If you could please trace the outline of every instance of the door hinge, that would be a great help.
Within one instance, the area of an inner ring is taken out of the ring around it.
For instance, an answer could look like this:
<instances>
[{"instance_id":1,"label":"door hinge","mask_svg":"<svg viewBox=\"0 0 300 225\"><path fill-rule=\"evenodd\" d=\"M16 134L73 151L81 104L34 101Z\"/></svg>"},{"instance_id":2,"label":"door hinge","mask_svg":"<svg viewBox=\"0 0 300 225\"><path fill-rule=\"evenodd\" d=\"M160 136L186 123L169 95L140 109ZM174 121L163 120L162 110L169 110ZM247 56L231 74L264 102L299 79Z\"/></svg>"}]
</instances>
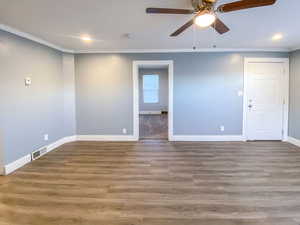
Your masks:
<instances>
[{"instance_id":1,"label":"door hinge","mask_svg":"<svg viewBox=\"0 0 300 225\"><path fill-rule=\"evenodd\" d=\"M282 128L282 136L284 136L284 130Z\"/></svg>"}]
</instances>

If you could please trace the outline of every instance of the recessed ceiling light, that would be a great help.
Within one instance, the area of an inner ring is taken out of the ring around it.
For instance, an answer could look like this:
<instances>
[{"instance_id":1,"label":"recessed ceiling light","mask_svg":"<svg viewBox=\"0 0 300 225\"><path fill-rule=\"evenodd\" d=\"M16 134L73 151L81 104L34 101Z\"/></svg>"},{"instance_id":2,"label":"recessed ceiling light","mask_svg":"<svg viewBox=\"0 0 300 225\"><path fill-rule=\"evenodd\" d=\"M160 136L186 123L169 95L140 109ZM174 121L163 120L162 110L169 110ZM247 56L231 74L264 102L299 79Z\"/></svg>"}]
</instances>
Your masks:
<instances>
[{"instance_id":1,"label":"recessed ceiling light","mask_svg":"<svg viewBox=\"0 0 300 225\"><path fill-rule=\"evenodd\" d=\"M86 42L90 42L93 40L88 36L82 36L81 39L82 40Z\"/></svg>"},{"instance_id":2,"label":"recessed ceiling light","mask_svg":"<svg viewBox=\"0 0 300 225\"><path fill-rule=\"evenodd\" d=\"M272 40L275 41L281 40L283 37L284 36L280 33L276 33L278 34L273 35Z\"/></svg>"},{"instance_id":3,"label":"recessed ceiling light","mask_svg":"<svg viewBox=\"0 0 300 225\"><path fill-rule=\"evenodd\" d=\"M122 38L128 39L132 39L132 35L130 33L126 33L122 35L124 37Z\"/></svg>"}]
</instances>

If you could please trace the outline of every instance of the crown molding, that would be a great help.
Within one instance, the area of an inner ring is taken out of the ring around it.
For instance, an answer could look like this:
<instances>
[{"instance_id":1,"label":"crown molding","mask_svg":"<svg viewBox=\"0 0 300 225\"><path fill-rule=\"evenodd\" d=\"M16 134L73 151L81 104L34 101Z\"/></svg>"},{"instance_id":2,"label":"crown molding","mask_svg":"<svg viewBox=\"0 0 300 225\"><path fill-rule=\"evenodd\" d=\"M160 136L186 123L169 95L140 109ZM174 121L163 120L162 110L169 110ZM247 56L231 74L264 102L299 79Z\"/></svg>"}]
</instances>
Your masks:
<instances>
[{"instance_id":1,"label":"crown molding","mask_svg":"<svg viewBox=\"0 0 300 225\"><path fill-rule=\"evenodd\" d=\"M300 49L300 47L296 47L298 48L294 48L290 49L290 53L291 52L299 51Z\"/></svg>"},{"instance_id":2,"label":"crown molding","mask_svg":"<svg viewBox=\"0 0 300 225\"><path fill-rule=\"evenodd\" d=\"M94 54L99 53L106 54L133 53L191 53L196 52L194 53L208 52L206 53L215 52L290 52L295 51L300 49L298 48L293 49L279 48L210 48L188 49L139 49L117 50L78 50L66 49L60 46L56 45L52 43L30 34L16 29L12 27L2 24L0 24L0 30L2 30L16 35L30 40L35 42L49 47L60 51L64 53L83 54Z\"/></svg>"},{"instance_id":3,"label":"crown molding","mask_svg":"<svg viewBox=\"0 0 300 225\"><path fill-rule=\"evenodd\" d=\"M0 30L2 30L16 35L32 41L46 46L60 51L62 52L69 53L74 53L74 51L72 50L66 49L59 46L51 43L35 36L28 33L24 32L21 31L6 25L2 24L0 24Z\"/></svg>"},{"instance_id":4,"label":"crown molding","mask_svg":"<svg viewBox=\"0 0 300 225\"><path fill-rule=\"evenodd\" d=\"M191 53L196 52L194 53L208 52L206 53L215 52L290 52L290 50L289 49L281 48L252 48L254 49L248 48L200 48L198 49L151 49L147 49L117 50L111 50L113 51L107 50L86 50L74 51L75 54L92 54L101 53L105 54L110 53Z\"/></svg>"}]
</instances>

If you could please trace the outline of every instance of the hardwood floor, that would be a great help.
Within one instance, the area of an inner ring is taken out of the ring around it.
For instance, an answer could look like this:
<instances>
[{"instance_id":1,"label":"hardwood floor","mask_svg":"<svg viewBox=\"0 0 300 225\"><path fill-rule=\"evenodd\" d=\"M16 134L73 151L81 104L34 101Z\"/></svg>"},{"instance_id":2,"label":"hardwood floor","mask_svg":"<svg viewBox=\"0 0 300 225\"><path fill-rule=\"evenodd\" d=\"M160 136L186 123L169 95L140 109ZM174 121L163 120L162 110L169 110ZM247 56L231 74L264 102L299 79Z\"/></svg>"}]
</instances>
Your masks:
<instances>
[{"instance_id":1,"label":"hardwood floor","mask_svg":"<svg viewBox=\"0 0 300 225\"><path fill-rule=\"evenodd\" d=\"M289 144L277 142L220 143L170 143L166 141L144 141L135 143L79 142L67 144L28 165L9 176L0 178L0 225L141 225L300 225L300 150L296 147Z\"/></svg>"},{"instance_id":2,"label":"hardwood floor","mask_svg":"<svg viewBox=\"0 0 300 225\"><path fill-rule=\"evenodd\" d=\"M140 139L163 139L167 140L168 138L168 114L161 114L159 115L141 115L139 116L140 122Z\"/></svg>"}]
</instances>

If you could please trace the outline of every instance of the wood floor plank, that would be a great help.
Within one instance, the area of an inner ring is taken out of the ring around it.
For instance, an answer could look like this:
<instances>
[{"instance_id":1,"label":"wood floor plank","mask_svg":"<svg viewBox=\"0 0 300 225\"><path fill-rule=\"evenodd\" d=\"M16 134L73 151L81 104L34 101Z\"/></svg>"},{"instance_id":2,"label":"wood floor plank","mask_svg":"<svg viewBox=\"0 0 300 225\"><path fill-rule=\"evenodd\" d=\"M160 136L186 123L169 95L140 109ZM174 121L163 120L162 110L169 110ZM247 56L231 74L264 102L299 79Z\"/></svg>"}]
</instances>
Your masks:
<instances>
[{"instance_id":1,"label":"wood floor plank","mask_svg":"<svg viewBox=\"0 0 300 225\"><path fill-rule=\"evenodd\" d=\"M0 178L0 225L99 225L243 225L300 225L300 149L290 144L278 142L172 142L151 140L138 142L76 142L67 144L26 166L9 176Z\"/></svg>"}]
</instances>

